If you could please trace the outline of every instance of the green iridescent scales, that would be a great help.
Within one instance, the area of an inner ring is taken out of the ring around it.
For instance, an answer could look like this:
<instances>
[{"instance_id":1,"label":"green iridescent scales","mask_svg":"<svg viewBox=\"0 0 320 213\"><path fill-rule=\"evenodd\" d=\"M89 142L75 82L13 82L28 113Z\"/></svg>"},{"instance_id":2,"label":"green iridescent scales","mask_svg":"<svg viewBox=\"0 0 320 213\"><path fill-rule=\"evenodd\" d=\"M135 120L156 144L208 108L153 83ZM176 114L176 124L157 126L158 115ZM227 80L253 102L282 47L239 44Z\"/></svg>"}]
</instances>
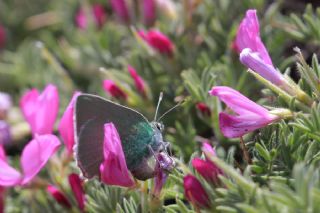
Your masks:
<instances>
[{"instance_id":1,"label":"green iridescent scales","mask_svg":"<svg viewBox=\"0 0 320 213\"><path fill-rule=\"evenodd\" d=\"M146 122L141 122L139 123L138 123L129 130L130 133L128 137L121 139L123 148L126 158L127 165L129 169L133 169L140 164L142 160L150 155L148 145L152 147L156 146L156 142L157 143L154 139L154 132L150 124Z\"/></svg>"}]
</instances>

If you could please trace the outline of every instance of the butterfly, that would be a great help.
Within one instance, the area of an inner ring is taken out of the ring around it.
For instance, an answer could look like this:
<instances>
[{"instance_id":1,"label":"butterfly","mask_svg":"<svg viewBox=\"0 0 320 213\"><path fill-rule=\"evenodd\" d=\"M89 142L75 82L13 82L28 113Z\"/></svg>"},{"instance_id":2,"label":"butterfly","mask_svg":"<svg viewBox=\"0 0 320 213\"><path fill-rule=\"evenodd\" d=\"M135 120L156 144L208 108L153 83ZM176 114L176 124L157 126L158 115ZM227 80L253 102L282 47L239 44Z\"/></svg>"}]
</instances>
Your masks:
<instances>
[{"instance_id":1,"label":"butterfly","mask_svg":"<svg viewBox=\"0 0 320 213\"><path fill-rule=\"evenodd\" d=\"M145 180L155 176L155 165L156 155L166 149L168 143L163 141L162 131L164 127L162 123L156 121L150 122L140 113L132 109L95 95L87 94L80 94L76 100L74 113L76 149L75 147L77 163L81 170L84 177L91 178L95 176L99 176L100 172L99 168L104 159L103 152L103 142L104 134L103 127L105 123L112 122L118 131L120 137L128 168L136 179ZM175 165L175 163L165 150L164 154L166 161L160 163L164 170L171 171ZM162 98L161 94L158 104L157 109Z\"/></svg>"}]
</instances>

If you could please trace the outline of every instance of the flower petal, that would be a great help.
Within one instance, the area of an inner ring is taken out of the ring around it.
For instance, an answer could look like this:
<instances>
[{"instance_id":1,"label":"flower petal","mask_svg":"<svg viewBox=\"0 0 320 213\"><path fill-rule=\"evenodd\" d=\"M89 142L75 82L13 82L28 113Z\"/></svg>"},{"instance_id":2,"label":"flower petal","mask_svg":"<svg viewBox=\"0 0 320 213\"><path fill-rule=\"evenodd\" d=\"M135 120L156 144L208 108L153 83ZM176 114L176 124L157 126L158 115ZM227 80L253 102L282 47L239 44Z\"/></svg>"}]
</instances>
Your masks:
<instances>
[{"instance_id":1,"label":"flower petal","mask_svg":"<svg viewBox=\"0 0 320 213\"><path fill-rule=\"evenodd\" d=\"M270 117L252 116L232 116L222 112L222 113L219 114L219 119L220 129L224 136L230 138L234 138L243 136L243 135L253 131L257 129L261 128L278 119L278 117L276 116L270 115Z\"/></svg>"},{"instance_id":2,"label":"flower petal","mask_svg":"<svg viewBox=\"0 0 320 213\"><path fill-rule=\"evenodd\" d=\"M31 128L33 135L40 134L38 135L45 134L52 134L54 124L58 113L59 101L58 90L53 84L49 84L42 93L43 94L39 95L38 91L34 89L26 93L22 98L20 104L24 115Z\"/></svg>"},{"instance_id":3,"label":"flower petal","mask_svg":"<svg viewBox=\"0 0 320 213\"><path fill-rule=\"evenodd\" d=\"M21 160L21 166L23 171L24 177L22 183L23 184L25 184L29 182L45 165L51 156L56 152L60 145L59 139L56 136L52 135L39 135L41 136L36 136L32 141L27 144L22 153Z\"/></svg>"},{"instance_id":4,"label":"flower petal","mask_svg":"<svg viewBox=\"0 0 320 213\"><path fill-rule=\"evenodd\" d=\"M143 10L142 8L143 14L143 16L145 25L152 25L154 22L156 18L156 0L143 0L142 4Z\"/></svg>"},{"instance_id":5,"label":"flower petal","mask_svg":"<svg viewBox=\"0 0 320 213\"><path fill-rule=\"evenodd\" d=\"M268 110L252 101L237 91L229 87L223 86L217 86L212 88L209 92L211 95L216 96L222 101L230 108L239 115L246 114L265 116L267 117L269 114Z\"/></svg>"},{"instance_id":6,"label":"flower petal","mask_svg":"<svg viewBox=\"0 0 320 213\"><path fill-rule=\"evenodd\" d=\"M72 98L63 115L60 122L58 129L60 134L67 149L69 154L72 154L73 152L74 140L74 124L73 120L74 106L76 98L82 93L79 92L75 92Z\"/></svg>"},{"instance_id":7,"label":"flower petal","mask_svg":"<svg viewBox=\"0 0 320 213\"><path fill-rule=\"evenodd\" d=\"M126 187L130 187L134 185L134 182L128 169L127 166L119 135L113 123L106 123L104 126L104 162L100 166L101 178L104 183L111 185L116 185Z\"/></svg>"},{"instance_id":8,"label":"flower petal","mask_svg":"<svg viewBox=\"0 0 320 213\"><path fill-rule=\"evenodd\" d=\"M245 17L242 21L238 29L238 30L236 38L236 45L240 52L245 48L249 48L255 52L258 52L260 56L266 64L272 65L272 62L270 57L264 45L261 40L260 35L260 31L259 22L256 14L256 10L248 10Z\"/></svg>"},{"instance_id":9,"label":"flower petal","mask_svg":"<svg viewBox=\"0 0 320 213\"><path fill-rule=\"evenodd\" d=\"M186 198L196 206L198 207L205 208L209 208L210 206L209 196L208 195L203 187L197 178L192 175L186 175L183 180L184 182L184 189Z\"/></svg>"},{"instance_id":10,"label":"flower petal","mask_svg":"<svg viewBox=\"0 0 320 213\"><path fill-rule=\"evenodd\" d=\"M143 79L137 74L136 70L132 66L128 65L128 70L135 83L136 88L141 95L146 96L146 92L145 83Z\"/></svg>"},{"instance_id":11,"label":"flower petal","mask_svg":"<svg viewBox=\"0 0 320 213\"><path fill-rule=\"evenodd\" d=\"M285 80L282 74L271 65L262 60L256 52L252 52L252 50L248 48L244 48L240 54L240 60L242 64L256 72L264 78L276 85L282 85Z\"/></svg>"},{"instance_id":12,"label":"flower petal","mask_svg":"<svg viewBox=\"0 0 320 213\"><path fill-rule=\"evenodd\" d=\"M12 186L19 185L21 181L21 174L15 169L10 166L9 166L5 160L0 158L0 186Z\"/></svg>"},{"instance_id":13,"label":"flower petal","mask_svg":"<svg viewBox=\"0 0 320 213\"><path fill-rule=\"evenodd\" d=\"M126 1L127 0L111 0L111 5L112 9L115 13L120 19L122 21L126 23L130 21L130 16L128 8Z\"/></svg>"},{"instance_id":14,"label":"flower petal","mask_svg":"<svg viewBox=\"0 0 320 213\"><path fill-rule=\"evenodd\" d=\"M68 208L69 209L73 208L72 207L68 199L67 198L59 189L52 185L48 185L47 187L47 191L58 203L64 207Z\"/></svg>"},{"instance_id":15,"label":"flower petal","mask_svg":"<svg viewBox=\"0 0 320 213\"><path fill-rule=\"evenodd\" d=\"M80 210L84 210L85 206L85 194L83 189L81 180L79 176L77 174L73 173L68 176L68 180L71 187L71 189L75 197L78 204L78 206Z\"/></svg>"}]
</instances>

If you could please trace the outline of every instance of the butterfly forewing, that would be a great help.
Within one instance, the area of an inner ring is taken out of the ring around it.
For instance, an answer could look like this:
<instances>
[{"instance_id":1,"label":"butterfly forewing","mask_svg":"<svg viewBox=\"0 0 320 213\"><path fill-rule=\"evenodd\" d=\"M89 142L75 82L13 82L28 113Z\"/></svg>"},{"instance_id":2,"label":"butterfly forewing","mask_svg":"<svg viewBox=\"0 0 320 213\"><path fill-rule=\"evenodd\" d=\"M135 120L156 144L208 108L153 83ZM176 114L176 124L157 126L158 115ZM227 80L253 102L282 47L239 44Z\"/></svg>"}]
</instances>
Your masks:
<instances>
[{"instance_id":1,"label":"butterfly forewing","mask_svg":"<svg viewBox=\"0 0 320 213\"><path fill-rule=\"evenodd\" d=\"M153 130L146 118L141 114L139 112L94 95L87 94L83 94L78 96L75 107L75 117L76 157L78 164L82 171L85 177L90 178L99 175L99 169L100 165L103 161L103 143L104 133L103 126L105 123L112 122L118 130L126 158L129 169L133 169L146 153L148 143L151 143L153 135Z\"/></svg>"}]
</instances>

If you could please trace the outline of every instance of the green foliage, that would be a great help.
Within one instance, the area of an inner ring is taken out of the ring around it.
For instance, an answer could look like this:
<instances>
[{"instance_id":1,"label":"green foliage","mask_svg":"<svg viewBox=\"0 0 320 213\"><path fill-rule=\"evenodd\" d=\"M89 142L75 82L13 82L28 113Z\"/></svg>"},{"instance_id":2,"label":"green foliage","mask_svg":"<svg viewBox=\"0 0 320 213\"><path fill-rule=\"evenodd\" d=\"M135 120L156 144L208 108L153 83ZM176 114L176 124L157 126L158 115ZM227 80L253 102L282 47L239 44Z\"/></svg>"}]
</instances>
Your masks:
<instances>
[{"instance_id":1,"label":"green foliage","mask_svg":"<svg viewBox=\"0 0 320 213\"><path fill-rule=\"evenodd\" d=\"M286 8L285 1L245 0L241 1L223 0L173 1L177 7L175 20L159 15L154 26L169 37L175 45L175 51L172 57L162 55L153 50L136 37L137 31L149 29L139 21L139 16L128 26L118 21L109 4L104 1L76 1L0 0L0 21L6 28L8 41L0 56L0 90L11 93L15 106L19 106L19 100L24 91L33 87L41 89L48 83L57 84L60 94L60 118L72 94L76 90L100 95L136 109L152 120L160 92L164 92L164 98L159 110L159 115L184 100L181 105L162 119L165 126L165 139L171 143L177 167L169 177L160 195L153 195L154 181L137 182L136 187L128 189L104 185L97 180L84 181L87 203L86 212L119 212L123 213L146 212L180 212L184 213L199 212L184 196L183 177L187 174L193 173L201 182L209 196L213 208L202 212L320 212L319 174L320 146L320 68L317 54L310 55L320 43L320 9L311 5L305 6L305 12L301 15ZM6 212L12 213L25 212L78 212L75 199L67 182L67 175L73 172L79 172L61 150L31 186L8 188L6 195ZM229 111L218 99L210 96L207 91L218 85L229 86L271 109L279 107L290 109L294 116L247 135L243 138L252 161L251 165L245 161L237 139L227 139L221 134L219 124L219 113L224 110ZM239 62L239 55L232 46L239 23L248 8L257 9L260 22L262 40L266 45L275 66L286 73L286 78L294 77L296 87L305 93L305 101L299 97L288 94L269 82L247 72ZM196 156L202 157L200 146L205 140L217 147L218 158L211 159L223 170L224 175L220 177L222 184L218 186L208 183L192 167L190 161ZM90 4L102 3L108 13L107 22L100 30L95 26L93 17L88 19L89 25L85 31L77 28L74 22L76 11L81 7L89 8ZM19 149L31 136L29 131L21 140L19 129L25 123L19 114L8 118L14 132L13 155L9 157L11 165L18 165ZM49 184L53 184L66 194L73 206L72 211L60 206L44 189ZM128 100L119 100L102 90L103 79L112 79L128 94ZM132 65L146 83L147 96L141 96L127 70L127 65ZM211 112L206 114L197 108L197 103L204 103ZM293 46L299 46L306 58L298 48L295 67ZM291 13L290 18L284 12Z\"/></svg>"}]
</instances>

